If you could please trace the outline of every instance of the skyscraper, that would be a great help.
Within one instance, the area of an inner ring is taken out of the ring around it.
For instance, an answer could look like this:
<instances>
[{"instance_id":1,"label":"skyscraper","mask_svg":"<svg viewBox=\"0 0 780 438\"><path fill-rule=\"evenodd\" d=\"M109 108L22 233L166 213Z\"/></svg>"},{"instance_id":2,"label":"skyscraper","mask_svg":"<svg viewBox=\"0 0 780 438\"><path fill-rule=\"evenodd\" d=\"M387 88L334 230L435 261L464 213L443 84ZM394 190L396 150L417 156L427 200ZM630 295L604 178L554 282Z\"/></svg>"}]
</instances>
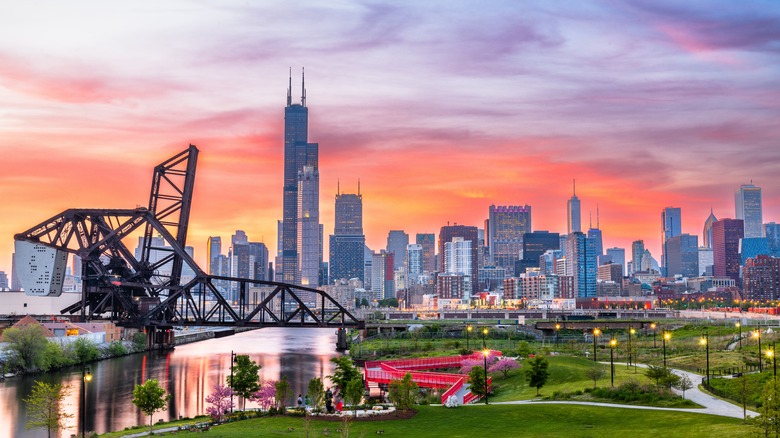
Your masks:
<instances>
[{"instance_id":1,"label":"skyscraper","mask_svg":"<svg viewBox=\"0 0 780 438\"><path fill-rule=\"evenodd\" d=\"M460 225L448 225L441 228L439 236L439 272L443 273L446 272L446 263L444 250L446 242L452 242L455 237L460 237L471 242L471 279L478 279L478 231L477 227ZM471 290L467 291L472 293L477 291L478 282L474 280L471 284Z\"/></svg>"},{"instance_id":2,"label":"skyscraper","mask_svg":"<svg viewBox=\"0 0 780 438\"><path fill-rule=\"evenodd\" d=\"M579 198L576 195L576 182L573 182L573 196L567 201L567 234L574 232L581 232L581 206Z\"/></svg>"},{"instance_id":3,"label":"skyscraper","mask_svg":"<svg viewBox=\"0 0 780 438\"><path fill-rule=\"evenodd\" d=\"M560 238L559 233L552 233L545 231L535 231L533 232L525 233L523 237L522 251L523 257L514 264L513 272L515 276L525 273L527 268L540 267L540 257L549 250L556 250L560 249Z\"/></svg>"},{"instance_id":4,"label":"skyscraper","mask_svg":"<svg viewBox=\"0 0 780 438\"><path fill-rule=\"evenodd\" d=\"M207 244L207 250L208 272L210 274L216 275L220 275L219 262L219 257L221 254L221 237L217 236L209 236Z\"/></svg>"},{"instance_id":5,"label":"skyscraper","mask_svg":"<svg viewBox=\"0 0 780 438\"><path fill-rule=\"evenodd\" d=\"M597 266L594 241L581 232L574 232L567 235L566 253L567 265L567 275L574 277L574 282L575 296L579 298L587 298L596 296L597 277Z\"/></svg>"},{"instance_id":6,"label":"skyscraper","mask_svg":"<svg viewBox=\"0 0 780 438\"><path fill-rule=\"evenodd\" d=\"M435 233L418 233L416 236L415 243L422 246L422 255L423 271L425 272L432 273L436 271L435 238Z\"/></svg>"},{"instance_id":7,"label":"skyscraper","mask_svg":"<svg viewBox=\"0 0 780 438\"><path fill-rule=\"evenodd\" d=\"M319 173L313 166L305 165L298 175L297 248L300 277L296 283L306 286L319 287L319 271L322 260L320 240L321 236L319 220Z\"/></svg>"},{"instance_id":8,"label":"skyscraper","mask_svg":"<svg viewBox=\"0 0 780 438\"><path fill-rule=\"evenodd\" d=\"M637 240L632 243L632 274L638 272L642 271L644 252L645 254L645 249L643 240Z\"/></svg>"},{"instance_id":9,"label":"skyscraper","mask_svg":"<svg viewBox=\"0 0 780 438\"><path fill-rule=\"evenodd\" d=\"M386 251L394 254L394 264L393 269L395 270L406 265L406 251L409 244L409 235L402 230L392 230L388 232Z\"/></svg>"},{"instance_id":10,"label":"skyscraper","mask_svg":"<svg viewBox=\"0 0 780 438\"><path fill-rule=\"evenodd\" d=\"M348 279L357 278L366 284L365 267L365 237L362 226L362 195L358 184L358 194L349 194L337 193L335 199L335 219L334 234L330 236L329 255L330 282L342 279Z\"/></svg>"},{"instance_id":11,"label":"skyscraper","mask_svg":"<svg viewBox=\"0 0 780 438\"><path fill-rule=\"evenodd\" d=\"M531 219L531 207L527 205L523 206L499 206L491 205L489 209L488 230L488 242L490 258L495 266L502 267L512 273L515 262L519 260L522 247L524 234L532 232Z\"/></svg>"},{"instance_id":12,"label":"skyscraper","mask_svg":"<svg viewBox=\"0 0 780 438\"><path fill-rule=\"evenodd\" d=\"M668 277L672 277L676 275L681 275L684 277L695 277L699 275L698 258L699 260L698 241L697 235L681 234L667 239L665 247L665 255L667 264L666 268Z\"/></svg>"},{"instance_id":13,"label":"skyscraper","mask_svg":"<svg viewBox=\"0 0 780 438\"><path fill-rule=\"evenodd\" d=\"M292 102L292 81L291 76L287 92L287 105L285 109L284 138L284 169L283 192L283 213L281 243L282 249L281 266L277 266L278 279L283 282L300 284L301 276L298 251L299 239L298 205L299 201L299 172L303 171L305 166L310 166L314 171L318 171L318 143L308 143L308 109L306 105L306 97L305 82L302 76L302 92L300 104Z\"/></svg>"},{"instance_id":14,"label":"skyscraper","mask_svg":"<svg viewBox=\"0 0 780 438\"><path fill-rule=\"evenodd\" d=\"M713 224L712 230L713 238L713 270L714 276L723 277L729 277L733 279L738 286L740 283L740 267L739 242L744 236L744 224L742 219L721 219Z\"/></svg>"},{"instance_id":15,"label":"skyscraper","mask_svg":"<svg viewBox=\"0 0 780 438\"><path fill-rule=\"evenodd\" d=\"M612 263L621 265L623 273L627 272L625 262L625 248L612 247L614 248L606 248L606 254Z\"/></svg>"},{"instance_id":16,"label":"skyscraper","mask_svg":"<svg viewBox=\"0 0 780 438\"><path fill-rule=\"evenodd\" d=\"M735 191L735 201L736 219L742 219L744 222L744 238L760 237L764 237L764 231L762 215L762 192L760 187L754 186L751 181L751 184L743 185Z\"/></svg>"},{"instance_id":17,"label":"skyscraper","mask_svg":"<svg viewBox=\"0 0 780 438\"><path fill-rule=\"evenodd\" d=\"M714 216L712 208L710 214L704 223L703 232L703 246L708 248L712 248L712 226L718 219Z\"/></svg>"},{"instance_id":18,"label":"skyscraper","mask_svg":"<svg viewBox=\"0 0 780 438\"><path fill-rule=\"evenodd\" d=\"M662 275L667 275L668 257L666 246L666 243L670 238L681 235L681 208L667 207L662 212L661 216L662 222L662 253L661 268Z\"/></svg>"}]
</instances>

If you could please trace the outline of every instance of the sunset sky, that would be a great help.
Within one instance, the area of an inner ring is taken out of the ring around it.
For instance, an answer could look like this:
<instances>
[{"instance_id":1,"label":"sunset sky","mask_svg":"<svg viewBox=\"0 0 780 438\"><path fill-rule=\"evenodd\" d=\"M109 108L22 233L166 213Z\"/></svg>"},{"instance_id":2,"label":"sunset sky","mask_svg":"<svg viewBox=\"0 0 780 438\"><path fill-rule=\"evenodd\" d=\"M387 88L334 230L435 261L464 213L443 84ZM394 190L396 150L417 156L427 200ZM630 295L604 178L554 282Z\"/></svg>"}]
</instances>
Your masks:
<instances>
[{"instance_id":1,"label":"sunset sky","mask_svg":"<svg viewBox=\"0 0 780 438\"><path fill-rule=\"evenodd\" d=\"M207 236L218 235L227 241L237 228L276 251L276 223L282 212L283 117L289 68L293 69L294 99L300 96L300 70L305 66L310 141L319 142L321 218L326 234L333 233L333 201L339 179L342 192L354 192L360 178L367 243L373 250L384 248L389 229L436 233L448 222L482 227L489 205L532 205L534 229L566 232L566 202L576 178L586 228L588 213L599 207L605 247L627 247L638 238L659 258L660 214L664 206L682 207L683 232L699 235L711 207L718 218L734 217L734 189L751 181L764 189L764 222L780 220L780 1L506 1L306 2L281 0L256 2L198 1L71 2L35 1L6 2L0 17L0 194L4 207L0 225L0 269L10 273L13 236L69 207L130 208L148 203L152 167L193 143L201 150L188 240L203 267Z\"/></svg>"}]
</instances>

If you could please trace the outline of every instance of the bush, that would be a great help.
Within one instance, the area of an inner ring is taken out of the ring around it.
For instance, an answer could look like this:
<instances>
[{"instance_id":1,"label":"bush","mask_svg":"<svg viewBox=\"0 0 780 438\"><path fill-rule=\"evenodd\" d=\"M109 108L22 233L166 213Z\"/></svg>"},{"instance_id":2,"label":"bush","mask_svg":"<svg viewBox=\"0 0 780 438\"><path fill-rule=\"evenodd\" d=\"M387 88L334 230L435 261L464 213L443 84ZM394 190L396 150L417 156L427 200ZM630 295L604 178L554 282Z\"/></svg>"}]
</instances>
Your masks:
<instances>
[{"instance_id":1,"label":"bush","mask_svg":"<svg viewBox=\"0 0 780 438\"><path fill-rule=\"evenodd\" d=\"M73 342L73 348L75 352L77 361L79 363L85 363L94 361L98 359L100 355L99 349L96 343L86 338L80 338Z\"/></svg>"},{"instance_id":2,"label":"bush","mask_svg":"<svg viewBox=\"0 0 780 438\"><path fill-rule=\"evenodd\" d=\"M142 332L138 332L132 335L132 342L133 350L137 352L146 350L147 344L146 334Z\"/></svg>"},{"instance_id":3,"label":"bush","mask_svg":"<svg viewBox=\"0 0 780 438\"><path fill-rule=\"evenodd\" d=\"M108 356L113 357L123 356L128 353L127 348L120 342L111 342L106 349Z\"/></svg>"}]
</instances>

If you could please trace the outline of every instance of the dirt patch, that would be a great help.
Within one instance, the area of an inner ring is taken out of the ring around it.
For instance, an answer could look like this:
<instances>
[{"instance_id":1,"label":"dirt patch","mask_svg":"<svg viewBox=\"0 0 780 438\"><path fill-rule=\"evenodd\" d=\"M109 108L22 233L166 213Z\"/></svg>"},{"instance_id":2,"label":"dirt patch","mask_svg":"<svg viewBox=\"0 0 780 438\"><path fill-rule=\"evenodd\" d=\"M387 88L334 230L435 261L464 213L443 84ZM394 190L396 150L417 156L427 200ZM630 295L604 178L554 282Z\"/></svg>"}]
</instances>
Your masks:
<instances>
[{"instance_id":1,"label":"dirt patch","mask_svg":"<svg viewBox=\"0 0 780 438\"><path fill-rule=\"evenodd\" d=\"M379 414L379 413L356 417L350 417L350 422L368 422L377 421L400 420L404 420L412 418L417 414L417 411L411 410L406 411L395 411ZM325 421L342 422L344 417L332 415L313 415L309 417L314 420Z\"/></svg>"}]
</instances>

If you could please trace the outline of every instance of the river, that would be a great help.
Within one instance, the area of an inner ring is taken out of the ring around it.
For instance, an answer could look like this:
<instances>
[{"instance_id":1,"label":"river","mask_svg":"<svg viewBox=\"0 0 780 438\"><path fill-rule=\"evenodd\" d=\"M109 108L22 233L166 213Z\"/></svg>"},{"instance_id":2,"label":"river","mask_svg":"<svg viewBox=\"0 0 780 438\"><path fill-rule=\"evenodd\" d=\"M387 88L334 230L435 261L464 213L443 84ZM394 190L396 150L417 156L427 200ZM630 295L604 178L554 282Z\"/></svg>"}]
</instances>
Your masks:
<instances>
[{"instance_id":1,"label":"river","mask_svg":"<svg viewBox=\"0 0 780 438\"><path fill-rule=\"evenodd\" d=\"M340 355L335 350L335 329L301 328L267 328L180 346L170 351L139 354L88 364L93 378L86 386L86 430L102 433L140 424L148 424L149 419L132 405L132 392L135 385L154 378L172 395L167 410L154 414L154 421L182 417L192 417L206 413L205 398L216 384L223 384L230 373L231 351L247 355L261 366L260 379L278 380L283 374L289 381L294 394L305 393L310 379L333 374L333 365L329 360ZM81 368L71 368L36 376L16 377L0 382L0 437L47 437L46 429L26 429L26 411L23 399L29 396L34 380L69 385L69 394L66 398L67 411L74 416L66 421L67 427L58 435L66 438L81 431ZM247 401L247 408L255 407Z\"/></svg>"}]
</instances>

